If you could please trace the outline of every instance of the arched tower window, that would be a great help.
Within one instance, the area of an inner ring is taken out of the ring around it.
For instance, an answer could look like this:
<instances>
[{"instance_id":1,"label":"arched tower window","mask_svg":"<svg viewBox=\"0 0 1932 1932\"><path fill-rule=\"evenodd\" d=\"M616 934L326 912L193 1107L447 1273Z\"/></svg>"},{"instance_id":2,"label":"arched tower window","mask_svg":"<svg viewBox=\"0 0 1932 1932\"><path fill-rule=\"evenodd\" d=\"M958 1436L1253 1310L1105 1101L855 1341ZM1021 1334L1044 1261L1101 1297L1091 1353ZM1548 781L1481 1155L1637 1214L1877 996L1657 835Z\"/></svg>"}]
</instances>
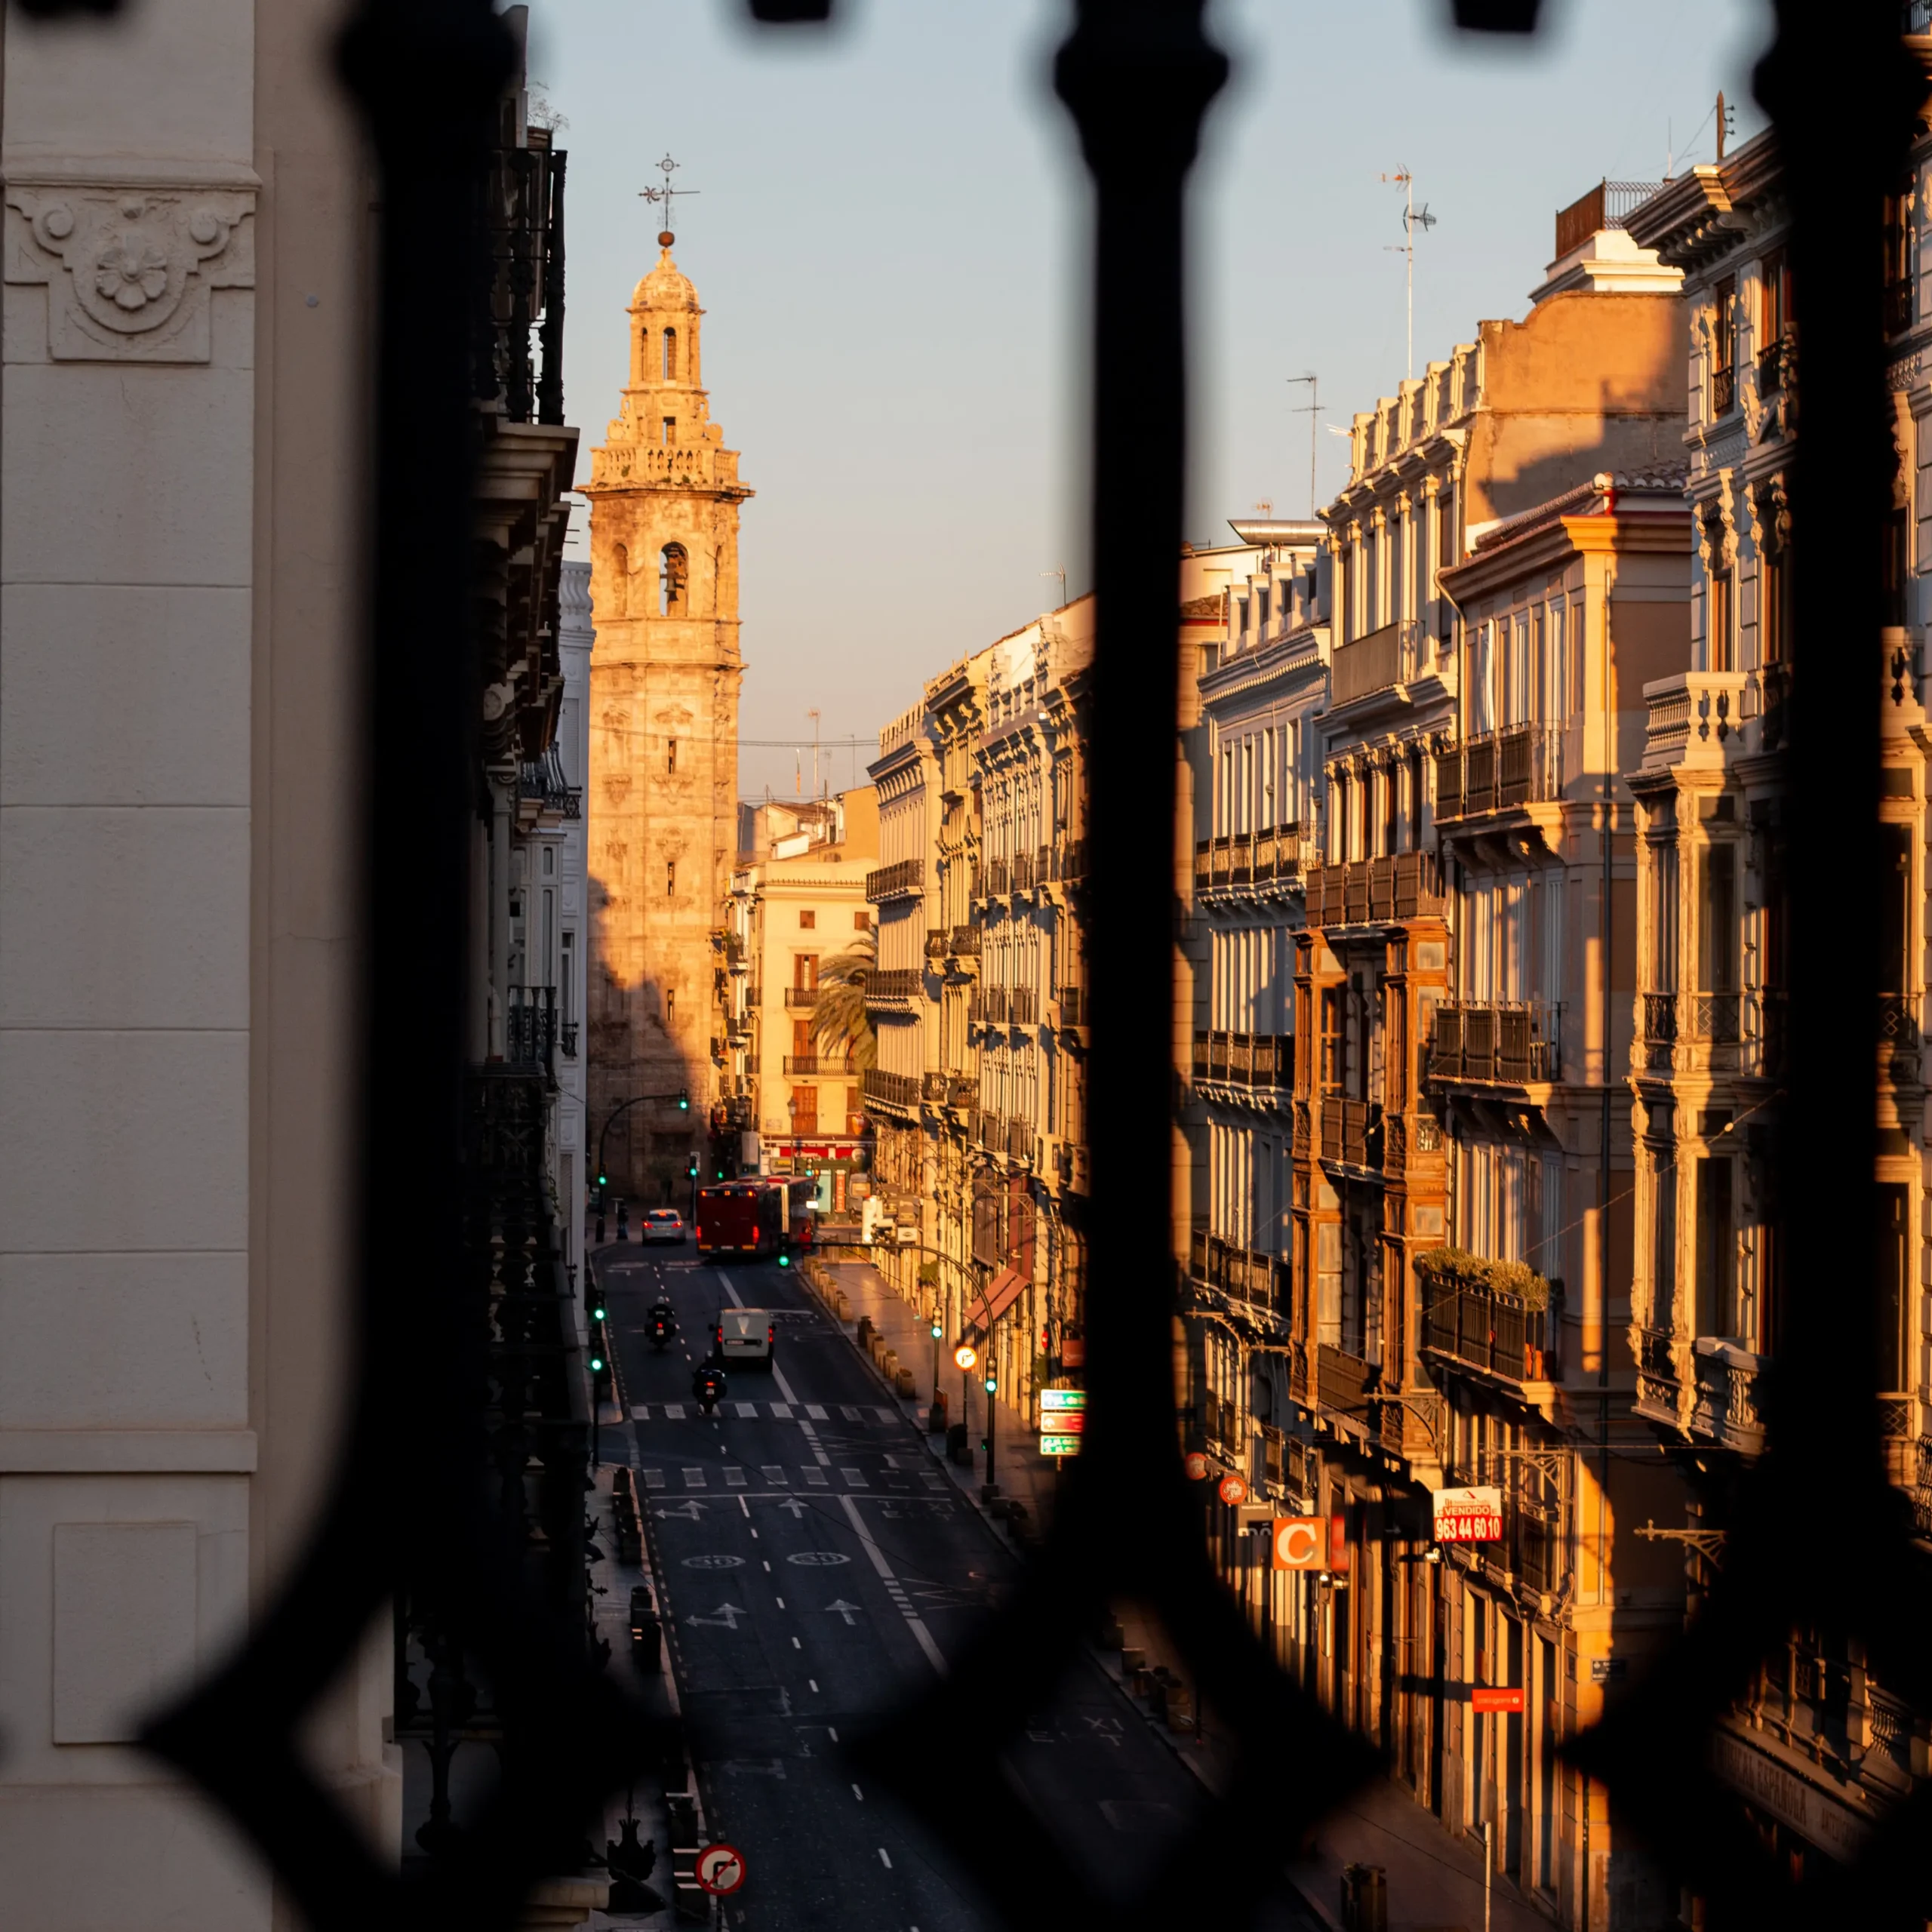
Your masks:
<instances>
[{"instance_id":1,"label":"arched tower window","mask_svg":"<svg viewBox=\"0 0 1932 1932\"><path fill-rule=\"evenodd\" d=\"M687 553L680 544L666 544L661 554L660 592L660 615L682 614L685 607L688 562Z\"/></svg>"},{"instance_id":2,"label":"arched tower window","mask_svg":"<svg viewBox=\"0 0 1932 1932\"><path fill-rule=\"evenodd\" d=\"M628 605L629 564L627 546L620 542L613 546L612 562L614 584L614 608L609 614L619 617L626 614Z\"/></svg>"},{"instance_id":3,"label":"arched tower window","mask_svg":"<svg viewBox=\"0 0 1932 1932\"><path fill-rule=\"evenodd\" d=\"M676 359L677 337L675 330L668 328L664 330L663 336L663 380L667 382L675 381L676 378Z\"/></svg>"}]
</instances>

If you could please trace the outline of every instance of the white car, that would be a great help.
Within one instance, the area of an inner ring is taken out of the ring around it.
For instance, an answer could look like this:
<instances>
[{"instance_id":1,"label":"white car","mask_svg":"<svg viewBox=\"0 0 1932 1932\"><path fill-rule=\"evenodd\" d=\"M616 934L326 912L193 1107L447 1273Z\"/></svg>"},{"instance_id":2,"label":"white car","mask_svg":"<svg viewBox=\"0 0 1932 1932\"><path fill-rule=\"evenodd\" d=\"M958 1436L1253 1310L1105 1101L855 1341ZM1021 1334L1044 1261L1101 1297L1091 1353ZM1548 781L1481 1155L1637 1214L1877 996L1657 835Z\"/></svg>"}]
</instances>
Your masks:
<instances>
[{"instance_id":1,"label":"white car","mask_svg":"<svg viewBox=\"0 0 1932 1932\"><path fill-rule=\"evenodd\" d=\"M664 1208L649 1211L641 1223L640 1239L645 1244L662 1241L680 1244L686 1239L686 1227L681 1213L675 1209Z\"/></svg>"},{"instance_id":2,"label":"white car","mask_svg":"<svg viewBox=\"0 0 1932 1932\"><path fill-rule=\"evenodd\" d=\"M775 1322L768 1312L757 1309L731 1308L718 1310L714 1325L714 1359L728 1367L739 1363L772 1366L774 1358Z\"/></svg>"}]
</instances>

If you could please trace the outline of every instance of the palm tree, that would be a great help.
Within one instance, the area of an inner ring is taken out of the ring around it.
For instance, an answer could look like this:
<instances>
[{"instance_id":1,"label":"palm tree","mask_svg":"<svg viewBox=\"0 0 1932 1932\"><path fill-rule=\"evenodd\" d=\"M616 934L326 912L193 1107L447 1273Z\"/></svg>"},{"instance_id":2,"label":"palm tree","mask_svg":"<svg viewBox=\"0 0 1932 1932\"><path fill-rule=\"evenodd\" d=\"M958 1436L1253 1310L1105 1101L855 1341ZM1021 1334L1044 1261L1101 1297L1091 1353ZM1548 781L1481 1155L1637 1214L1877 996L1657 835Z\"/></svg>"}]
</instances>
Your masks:
<instances>
[{"instance_id":1,"label":"palm tree","mask_svg":"<svg viewBox=\"0 0 1932 1932\"><path fill-rule=\"evenodd\" d=\"M848 1057L854 1069L862 1072L872 1069L876 1058L876 1038L866 1008L866 994L877 961L875 936L869 930L846 950L823 961L819 969L817 997L814 1009L812 1032L815 1050L825 1059Z\"/></svg>"}]
</instances>

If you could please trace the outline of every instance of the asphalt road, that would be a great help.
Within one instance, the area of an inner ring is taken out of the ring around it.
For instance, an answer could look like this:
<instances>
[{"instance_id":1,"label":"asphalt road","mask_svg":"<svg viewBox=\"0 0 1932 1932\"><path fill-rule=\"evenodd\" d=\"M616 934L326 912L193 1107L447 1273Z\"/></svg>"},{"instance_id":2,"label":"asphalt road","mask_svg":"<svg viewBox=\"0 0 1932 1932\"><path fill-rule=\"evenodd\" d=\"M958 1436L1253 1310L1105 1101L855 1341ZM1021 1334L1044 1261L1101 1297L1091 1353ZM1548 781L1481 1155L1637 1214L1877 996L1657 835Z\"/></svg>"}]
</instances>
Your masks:
<instances>
[{"instance_id":1,"label":"asphalt road","mask_svg":"<svg viewBox=\"0 0 1932 1932\"><path fill-rule=\"evenodd\" d=\"M1015 1558L953 1484L851 1346L795 1279L771 1264L696 1265L689 1248L603 1251L599 1263L640 1485L650 1506L679 1690L713 1832L743 1852L749 1877L729 1905L728 1923L774 1932L837 1927L844 1932L964 1932L983 1924L972 1883L882 1790L868 1789L843 1758L839 1745L931 1681L1014 1578ZM1062 1837L1070 1862L1124 1896L1204 1801L1195 1780L1090 1660L1081 1660L1057 1700L1008 1750L1004 1769ZM700 1415L690 1386L716 1309L739 1303L774 1310L779 1331L775 1371L735 1369L718 1417ZM643 1321L661 1286L673 1300L681 1332L664 1354L651 1348ZM933 1777L946 1777L945 1740L934 1739Z\"/></svg>"}]
</instances>

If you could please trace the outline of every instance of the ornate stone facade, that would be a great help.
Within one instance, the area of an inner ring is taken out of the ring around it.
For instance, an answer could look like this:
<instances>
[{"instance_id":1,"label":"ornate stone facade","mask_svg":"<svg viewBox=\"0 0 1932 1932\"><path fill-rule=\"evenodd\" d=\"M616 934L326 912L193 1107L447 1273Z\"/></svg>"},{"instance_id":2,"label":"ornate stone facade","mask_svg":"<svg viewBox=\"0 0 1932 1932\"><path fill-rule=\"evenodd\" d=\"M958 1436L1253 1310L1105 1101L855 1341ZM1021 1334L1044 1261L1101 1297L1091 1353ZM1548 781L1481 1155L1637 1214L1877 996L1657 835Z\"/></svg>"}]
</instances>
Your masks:
<instances>
[{"instance_id":1,"label":"ornate stone facade","mask_svg":"<svg viewBox=\"0 0 1932 1932\"><path fill-rule=\"evenodd\" d=\"M752 493L737 480L737 453L724 449L701 383L700 309L694 288L665 248L657 266L637 285L631 306L631 377L584 492L591 500L592 587L597 635L591 671L589 1032L589 1129L594 1140L624 1101L659 1095L617 1119L602 1150L614 1191L655 1202L683 1188L686 1155L695 1149L715 1092L712 1041L724 1034L715 987L735 841L737 710L742 668L738 646L737 506Z\"/></svg>"}]
</instances>

